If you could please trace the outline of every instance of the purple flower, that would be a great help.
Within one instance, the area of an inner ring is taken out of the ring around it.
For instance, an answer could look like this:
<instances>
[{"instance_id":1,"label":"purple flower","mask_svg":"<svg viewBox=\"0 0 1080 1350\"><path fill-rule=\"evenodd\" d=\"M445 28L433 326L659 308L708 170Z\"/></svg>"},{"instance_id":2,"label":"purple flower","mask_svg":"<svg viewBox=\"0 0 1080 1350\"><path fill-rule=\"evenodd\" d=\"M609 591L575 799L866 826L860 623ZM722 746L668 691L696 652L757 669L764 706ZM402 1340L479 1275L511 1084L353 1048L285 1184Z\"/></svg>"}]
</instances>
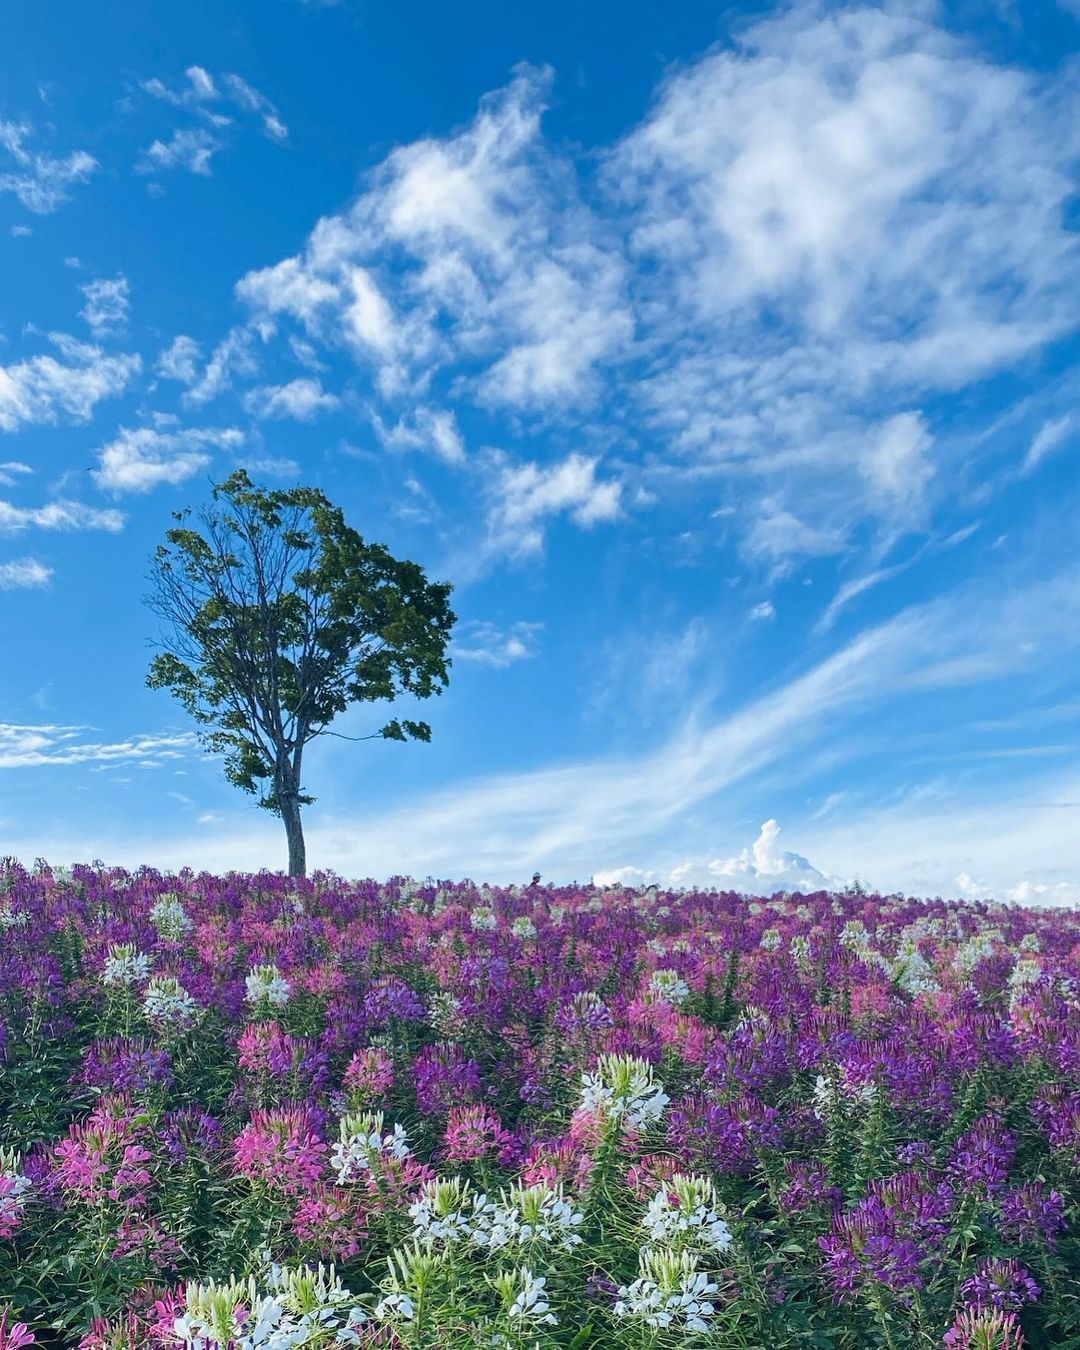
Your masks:
<instances>
[{"instance_id":1,"label":"purple flower","mask_svg":"<svg viewBox=\"0 0 1080 1350\"><path fill-rule=\"evenodd\" d=\"M1026 1303L1037 1301L1042 1291L1030 1274L1015 1258L983 1260L961 1287L961 1291L970 1305L982 1309L1019 1310Z\"/></svg>"},{"instance_id":2,"label":"purple flower","mask_svg":"<svg viewBox=\"0 0 1080 1350\"><path fill-rule=\"evenodd\" d=\"M1019 1241L1042 1240L1051 1251L1055 1248L1057 1236L1066 1228L1064 1213L1065 1201L1057 1190L1048 1190L1042 1182L1035 1182L1011 1188L1002 1194L1000 1202L1004 1228L1009 1235Z\"/></svg>"}]
</instances>

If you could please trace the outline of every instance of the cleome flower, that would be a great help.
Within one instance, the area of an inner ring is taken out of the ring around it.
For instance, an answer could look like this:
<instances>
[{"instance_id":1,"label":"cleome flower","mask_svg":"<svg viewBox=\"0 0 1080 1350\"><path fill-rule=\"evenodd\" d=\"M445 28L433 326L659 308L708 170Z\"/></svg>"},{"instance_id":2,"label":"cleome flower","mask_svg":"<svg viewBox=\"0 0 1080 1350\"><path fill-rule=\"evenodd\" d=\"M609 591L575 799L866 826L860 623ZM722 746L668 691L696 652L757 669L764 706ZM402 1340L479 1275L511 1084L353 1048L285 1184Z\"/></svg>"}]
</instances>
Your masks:
<instances>
[{"instance_id":1,"label":"cleome flower","mask_svg":"<svg viewBox=\"0 0 1080 1350\"><path fill-rule=\"evenodd\" d=\"M274 964L254 966L245 979L247 1003L257 1007L264 1002L277 1007L284 1006L289 1000L291 992L290 982L281 973Z\"/></svg>"},{"instance_id":2,"label":"cleome flower","mask_svg":"<svg viewBox=\"0 0 1080 1350\"><path fill-rule=\"evenodd\" d=\"M361 1174L372 1170L382 1158L406 1159L411 1155L406 1130L398 1123L391 1132L384 1132L384 1116L382 1112L370 1113L348 1114L342 1118L339 1128L339 1139L332 1151L330 1161L341 1184L357 1179Z\"/></svg>"},{"instance_id":3,"label":"cleome flower","mask_svg":"<svg viewBox=\"0 0 1080 1350\"><path fill-rule=\"evenodd\" d=\"M147 1020L157 1025L175 1025L186 1026L195 1021L200 1010L196 1001L183 987L176 978L167 976L149 978L144 995L142 1007Z\"/></svg>"},{"instance_id":4,"label":"cleome flower","mask_svg":"<svg viewBox=\"0 0 1080 1350\"><path fill-rule=\"evenodd\" d=\"M732 1232L718 1212L719 1203L713 1183L707 1177L677 1173L658 1189L648 1204L642 1222L649 1238L648 1247L662 1247L672 1251L692 1251L708 1254L724 1253L732 1244Z\"/></svg>"},{"instance_id":5,"label":"cleome flower","mask_svg":"<svg viewBox=\"0 0 1080 1350\"><path fill-rule=\"evenodd\" d=\"M150 957L143 953L139 952L135 944L112 944L101 972L101 983L107 987L129 987L148 978L150 969Z\"/></svg>"},{"instance_id":6,"label":"cleome flower","mask_svg":"<svg viewBox=\"0 0 1080 1350\"><path fill-rule=\"evenodd\" d=\"M642 1252L640 1262L641 1276L629 1285L618 1288L614 1311L617 1318L636 1322L655 1330L707 1333L716 1309L712 1298L718 1291L718 1285L704 1272L698 1269L696 1256L690 1252L674 1253L653 1249Z\"/></svg>"},{"instance_id":7,"label":"cleome flower","mask_svg":"<svg viewBox=\"0 0 1080 1350\"><path fill-rule=\"evenodd\" d=\"M10 1239L21 1223L29 1192L32 1188L32 1181L22 1173L20 1155L9 1149L0 1147L0 1239Z\"/></svg>"},{"instance_id":8,"label":"cleome flower","mask_svg":"<svg viewBox=\"0 0 1080 1350\"><path fill-rule=\"evenodd\" d=\"M464 1241L487 1247L494 1207L485 1194L476 1192L467 1180L454 1176L450 1179L429 1181L423 1186L418 1199L409 1206L409 1215L413 1222L415 1238L446 1244Z\"/></svg>"},{"instance_id":9,"label":"cleome flower","mask_svg":"<svg viewBox=\"0 0 1080 1350\"><path fill-rule=\"evenodd\" d=\"M150 917L161 937L169 941L179 941L194 925L178 895L173 892L166 892L151 906Z\"/></svg>"},{"instance_id":10,"label":"cleome flower","mask_svg":"<svg viewBox=\"0 0 1080 1350\"><path fill-rule=\"evenodd\" d=\"M648 996L651 1002L667 1003L674 1007L680 1007L685 1003L690 994L689 986L674 969L661 969L654 972L650 978L648 989Z\"/></svg>"},{"instance_id":11,"label":"cleome flower","mask_svg":"<svg viewBox=\"0 0 1080 1350\"><path fill-rule=\"evenodd\" d=\"M633 1056L604 1055L600 1057L594 1070L582 1074L580 1106L583 1110L597 1113L637 1129L644 1128L659 1121L670 1099L654 1078L652 1066L646 1061Z\"/></svg>"},{"instance_id":12,"label":"cleome flower","mask_svg":"<svg viewBox=\"0 0 1080 1350\"><path fill-rule=\"evenodd\" d=\"M514 1270L487 1277L488 1281L500 1296L505 1317L520 1331L533 1327L558 1324L558 1318L551 1312L546 1293L546 1277L538 1277L526 1267L519 1267Z\"/></svg>"}]
</instances>

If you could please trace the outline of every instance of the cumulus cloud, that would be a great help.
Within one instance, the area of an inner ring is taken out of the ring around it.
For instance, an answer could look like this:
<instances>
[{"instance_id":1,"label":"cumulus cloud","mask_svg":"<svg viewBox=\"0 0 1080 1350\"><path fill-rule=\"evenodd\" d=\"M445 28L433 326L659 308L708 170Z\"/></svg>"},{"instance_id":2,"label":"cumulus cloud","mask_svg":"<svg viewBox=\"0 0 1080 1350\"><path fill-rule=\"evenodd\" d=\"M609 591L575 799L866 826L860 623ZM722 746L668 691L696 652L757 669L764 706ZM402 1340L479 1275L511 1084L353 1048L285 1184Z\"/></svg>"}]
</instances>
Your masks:
<instances>
[{"instance_id":1,"label":"cumulus cloud","mask_svg":"<svg viewBox=\"0 0 1080 1350\"><path fill-rule=\"evenodd\" d=\"M245 395L244 404L247 411L261 419L276 419L285 418L301 421L310 421L320 414L340 407L340 398L324 390L319 379L305 377L277 386L262 386L252 389Z\"/></svg>"},{"instance_id":2,"label":"cumulus cloud","mask_svg":"<svg viewBox=\"0 0 1080 1350\"><path fill-rule=\"evenodd\" d=\"M53 575L53 569L30 557L0 563L0 590L31 589L39 589L48 585Z\"/></svg>"},{"instance_id":3,"label":"cumulus cloud","mask_svg":"<svg viewBox=\"0 0 1080 1350\"><path fill-rule=\"evenodd\" d=\"M539 552L543 546L545 524L551 517L565 513L578 524L585 527L614 520L620 515L622 485L618 481L597 478L598 460L579 454L572 454L560 463L544 466L534 463L512 464L502 458L496 459L488 487L490 505L487 519L490 545L495 551L520 558Z\"/></svg>"},{"instance_id":4,"label":"cumulus cloud","mask_svg":"<svg viewBox=\"0 0 1080 1350\"><path fill-rule=\"evenodd\" d=\"M585 402L598 391L597 370L629 341L634 326L624 291L625 271L617 242L609 248L603 229L581 202L570 166L543 143L539 126L550 73L522 68L508 89L485 99L475 120L455 136L420 141L396 149L375 172L348 211L319 221L301 254L246 276L237 292L260 313L291 316L319 341L348 348L376 367L380 389L389 394L404 389L414 371L461 367L476 399L493 407L540 408Z\"/></svg>"},{"instance_id":5,"label":"cumulus cloud","mask_svg":"<svg viewBox=\"0 0 1080 1350\"><path fill-rule=\"evenodd\" d=\"M97 452L99 467L91 474L99 488L113 493L146 492L164 483L176 485L192 477L211 463L210 449L216 448L235 449L244 443L243 433L235 428L186 428L178 430L163 430L150 427L121 428L117 436Z\"/></svg>"},{"instance_id":6,"label":"cumulus cloud","mask_svg":"<svg viewBox=\"0 0 1080 1350\"><path fill-rule=\"evenodd\" d=\"M865 518L880 519L886 532L910 527L944 484L931 461L932 428L911 406L913 391L955 389L1008 366L1074 327L1071 307L1080 255L1065 216L1078 140L1065 83L991 63L933 25L929 7L795 5L668 77L648 117L607 158L607 186L626 209L638 306L647 306L657 358L641 387L647 414L698 478L706 470L741 480L745 520L763 492L812 528L815 547L824 534L847 537Z\"/></svg>"},{"instance_id":7,"label":"cumulus cloud","mask_svg":"<svg viewBox=\"0 0 1080 1350\"><path fill-rule=\"evenodd\" d=\"M77 422L87 422L99 402L121 393L142 367L139 355L105 355L99 347L81 343L63 334L52 334L51 339L61 354L61 361L50 355L40 355L6 366L0 365L0 430L14 431L22 424L54 424L64 418Z\"/></svg>"},{"instance_id":8,"label":"cumulus cloud","mask_svg":"<svg viewBox=\"0 0 1080 1350\"><path fill-rule=\"evenodd\" d=\"M733 857L703 862L682 862L665 873L638 868L632 865L602 870L594 875L594 881L599 885L619 884L636 885L658 882L673 886L716 888L751 894L771 894L781 891L809 893L838 888L845 883L817 869L804 856L777 847L781 827L774 818L763 823L756 841Z\"/></svg>"},{"instance_id":9,"label":"cumulus cloud","mask_svg":"<svg viewBox=\"0 0 1080 1350\"><path fill-rule=\"evenodd\" d=\"M100 339L121 332L126 324L130 308L129 283L125 276L119 275L111 279L96 279L81 288L87 303L79 314L85 319L95 339Z\"/></svg>"},{"instance_id":10,"label":"cumulus cloud","mask_svg":"<svg viewBox=\"0 0 1080 1350\"><path fill-rule=\"evenodd\" d=\"M26 143L32 129L26 124L0 121L0 150L4 150L17 166L14 171L0 172L0 192L12 193L26 209L36 214L51 214L68 199L72 187L86 182L98 167L97 161L85 151L76 151L62 158L28 150Z\"/></svg>"}]
</instances>

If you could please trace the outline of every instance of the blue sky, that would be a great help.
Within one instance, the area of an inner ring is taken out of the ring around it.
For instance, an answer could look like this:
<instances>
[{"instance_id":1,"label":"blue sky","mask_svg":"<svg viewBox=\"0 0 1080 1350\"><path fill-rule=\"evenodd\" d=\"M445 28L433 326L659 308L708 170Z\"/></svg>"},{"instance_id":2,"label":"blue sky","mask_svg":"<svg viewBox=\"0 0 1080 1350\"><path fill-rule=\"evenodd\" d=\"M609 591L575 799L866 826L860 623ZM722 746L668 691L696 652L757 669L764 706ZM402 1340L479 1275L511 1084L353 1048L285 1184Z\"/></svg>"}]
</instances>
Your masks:
<instances>
[{"instance_id":1,"label":"blue sky","mask_svg":"<svg viewBox=\"0 0 1080 1350\"><path fill-rule=\"evenodd\" d=\"M426 705L431 746L320 744L309 757L309 860L347 874L667 880L758 888L857 877L888 890L1080 902L1080 610L1077 352L1080 5L1069 3L728 6L301 3L61 6L12 0L0 62L0 605L7 645L0 673L0 850L53 859L253 868L283 863L281 825L227 786L175 704L143 686L155 624L142 604L149 555L178 507L197 504L238 463L267 484L315 483L341 504L357 529L455 583L459 624L450 690ZM373 730L358 712L340 730Z\"/></svg>"}]
</instances>

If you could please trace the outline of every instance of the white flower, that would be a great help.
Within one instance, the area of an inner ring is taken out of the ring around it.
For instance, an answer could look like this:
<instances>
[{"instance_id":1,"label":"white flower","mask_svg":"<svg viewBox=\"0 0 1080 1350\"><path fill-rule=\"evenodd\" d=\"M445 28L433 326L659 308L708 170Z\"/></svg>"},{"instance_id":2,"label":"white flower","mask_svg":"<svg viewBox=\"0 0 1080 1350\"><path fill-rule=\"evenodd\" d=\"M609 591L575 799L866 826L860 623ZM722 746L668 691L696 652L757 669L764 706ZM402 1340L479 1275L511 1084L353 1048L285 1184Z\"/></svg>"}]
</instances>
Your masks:
<instances>
[{"instance_id":1,"label":"white flower","mask_svg":"<svg viewBox=\"0 0 1080 1350\"><path fill-rule=\"evenodd\" d=\"M678 1251L693 1250L711 1254L725 1252L732 1244L732 1234L730 1228L717 1212L718 1200L712 1181L700 1176L676 1174L654 1194L648 1205L642 1223L649 1236L650 1244Z\"/></svg>"},{"instance_id":2,"label":"white flower","mask_svg":"<svg viewBox=\"0 0 1080 1350\"><path fill-rule=\"evenodd\" d=\"M24 911L14 910L11 906L9 901L5 901L0 907L0 929L9 929L24 926L29 922L29 915Z\"/></svg>"},{"instance_id":3,"label":"white flower","mask_svg":"<svg viewBox=\"0 0 1080 1350\"><path fill-rule=\"evenodd\" d=\"M337 1174L339 1182L343 1184L356 1179L361 1173L371 1171L384 1156L402 1160L410 1155L406 1130L398 1123L390 1133L384 1133L384 1118L382 1112L347 1115L340 1121L339 1140L335 1145L331 1155L331 1163Z\"/></svg>"},{"instance_id":4,"label":"white flower","mask_svg":"<svg viewBox=\"0 0 1080 1350\"><path fill-rule=\"evenodd\" d=\"M670 1099L661 1085L655 1082L651 1064L632 1056L601 1055L595 1071L582 1073L580 1108L593 1112L598 1112L619 1121L623 1120L637 1130L658 1122Z\"/></svg>"},{"instance_id":5,"label":"white flower","mask_svg":"<svg viewBox=\"0 0 1080 1350\"><path fill-rule=\"evenodd\" d=\"M471 1241L481 1246L487 1245L487 1237L491 1229L491 1216L495 1208L485 1194L475 1192L467 1181L455 1177L448 1180L434 1180L425 1184L418 1199L409 1207L409 1214L413 1221L415 1238L452 1243L458 1240Z\"/></svg>"},{"instance_id":6,"label":"white flower","mask_svg":"<svg viewBox=\"0 0 1080 1350\"><path fill-rule=\"evenodd\" d=\"M676 1007L681 1006L690 995L690 987L679 975L677 971L662 968L652 974L649 984L649 994L654 1001L664 1002Z\"/></svg>"},{"instance_id":7,"label":"white flower","mask_svg":"<svg viewBox=\"0 0 1080 1350\"><path fill-rule=\"evenodd\" d=\"M529 1270L523 1267L515 1271L500 1277L496 1281L507 1307L507 1315L510 1319L540 1325L558 1325L558 1319L550 1310L550 1305L545 1297L546 1277L537 1277Z\"/></svg>"},{"instance_id":8,"label":"white flower","mask_svg":"<svg viewBox=\"0 0 1080 1350\"><path fill-rule=\"evenodd\" d=\"M511 927L511 931L514 936L520 939L524 940L533 938L537 936L537 930L535 925L529 917L525 916L521 916L513 921Z\"/></svg>"},{"instance_id":9,"label":"white flower","mask_svg":"<svg viewBox=\"0 0 1080 1350\"><path fill-rule=\"evenodd\" d=\"M289 1000L291 992L291 984L280 972L275 964L253 967L246 978L246 1001L255 1006L264 1001L274 1006L284 1006Z\"/></svg>"},{"instance_id":10,"label":"white flower","mask_svg":"<svg viewBox=\"0 0 1080 1350\"><path fill-rule=\"evenodd\" d=\"M162 938L169 940L178 940L193 927L193 923L176 893L169 892L162 895L151 908L150 917Z\"/></svg>"},{"instance_id":11,"label":"white flower","mask_svg":"<svg viewBox=\"0 0 1080 1350\"><path fill-rule=\"evenodd\" d=\"M764 931L761 936L759 944L762 950L769 951L776 951L782 946L782 939L778 929L771 928Z\"/></svg>"},{"instance_id":12,"label":"white flower","mask_svg":"<svg viewBox=\"0 0 1080 1350\"><path fill-rule=\"evenodd\" d=\"M479 931L490 931L497 928L497 918L493 910L488 906L478 906L470 912L470 924L473 929Z\"/></svg>"},{"instance_id":13,"label":"white flower","mask_svg":"<svg viewBox=\"0 0 1080 1350\"><path fill-rule=\"evenodd\" d=\"M553 1188L542 1182L531 1186L515 1187L501 1193L498 1202L488 1206L476 1235L476 1241L494 1251L540 1244L568 1252L583 1241L577 1231L584 1221L584 1215L567 1201L561 1187Z\"/></svg>"},{"instance_id":14,"label":"white flower","mask_svg":"<svg viewBox=\"0 0 1080 1350\"><path fill-rule=\"evenodd\" d=\"M140 953L133 944L114 944L110 949L102 970L101 981L105 986L120 986L127 987L147 979L150 969L150 958L146 954Z\"/></svg>"},{"instance_id":15,"label":"white flower","mask_svg":"<svg viewBox=\"0 0 1080 1350\"><path fill-rule=\"evenodd\" d=\"M616 1317L635 1320L653 1329L692 1332L708 1332L716 1308L710 1297L718 1292L718 1285L703 1272L696 1269L696 1259L689 1253L648 1252L641 1255L642 1276L628 1286L620 1287L614 1309Z\"/></svg>"},{"instance_id":16,"label":"white flower","mask_svg":"<svg viewBox=\"0 0 1080 1350\"><path fill-rule=\"evenodd\" d=\"M830 1110L837 1109L847 1112L858 1106L867 1106L875 1100L878 1090L874 1082L859 1082L853 1079L846 1068L842 1068L838 1077L833 1080L819 1074L816 1079L813 1093L814 1115L823 1120Z\"/></svg>"},{"instance_id":17,"label":"white flower","mask_svg":"<svg viewBox=\"0 0 1080 1350\"><path fill-rule=\"evenodd\" d=\"M149 1021L165 1024L175 1023L184 1025L194 1021L199 1011L199 1006L194 999L174 977L152 977L148 982L142 1005L144 1014Z\"/></svg>"},{"instance_id":18,"label":"white flower","mask_svg":"<svg viewBox=\"0 0 1080 1350\"><path fill-rule=\"evenodd\" d=\"M389 1293L374 1307L374 1316L380 1320L393 1320L412 1321L415 1316L415 1306L412 1300L406 1293Z\"/></svg>"}]
</instances>

